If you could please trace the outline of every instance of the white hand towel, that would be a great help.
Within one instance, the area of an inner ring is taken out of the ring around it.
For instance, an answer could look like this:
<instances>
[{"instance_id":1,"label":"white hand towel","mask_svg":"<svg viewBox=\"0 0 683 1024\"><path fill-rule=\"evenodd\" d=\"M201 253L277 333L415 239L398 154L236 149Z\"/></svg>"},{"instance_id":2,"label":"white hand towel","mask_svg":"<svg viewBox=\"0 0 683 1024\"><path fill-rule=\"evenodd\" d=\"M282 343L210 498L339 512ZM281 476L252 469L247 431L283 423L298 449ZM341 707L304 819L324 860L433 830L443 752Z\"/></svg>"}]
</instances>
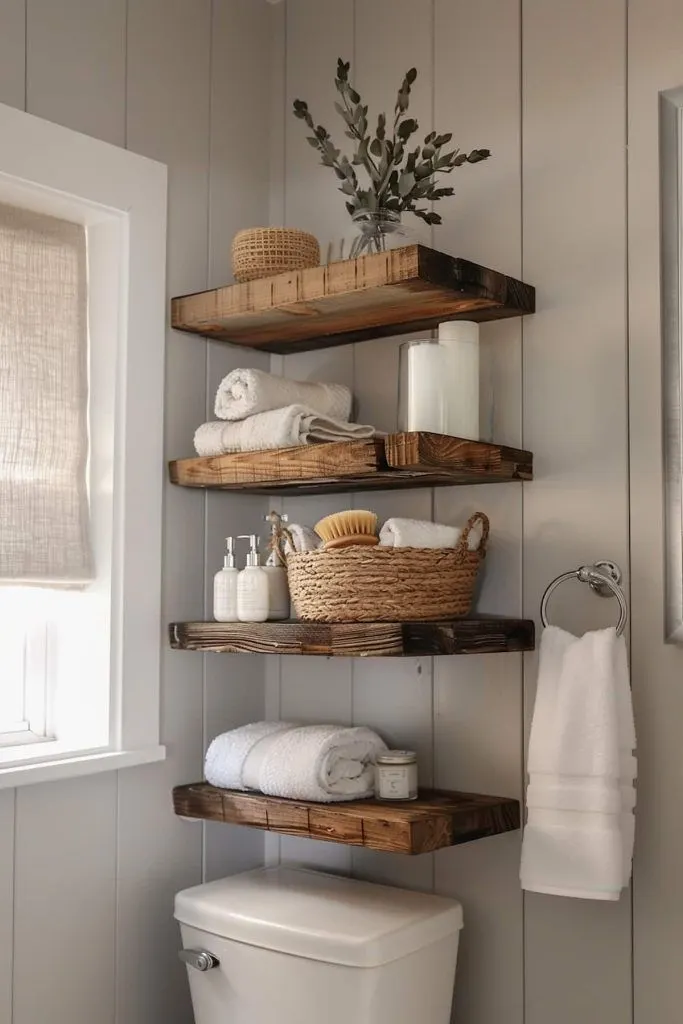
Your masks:
<instances>
[{"instance_id":1,"label":"white hand towel","mask_svg":"<svg viewBox=\"0 0 683 1024\"><path fill-rule=\"evenodd\" d=\"M256 414L238 422L211 421L199 427L194 436L194 447L199 456L217 456L230 453L294 447L320 442L368 439L376 434L373 427L332 419L302 406L294 405L289 407Z\"/></svg>"},{"instance_id":2,"label":"white hand towel","mask_svg":"<svg viewBox=\"0 0 683 1024\"><path fill-rule=\"evenodd\" d=\"M295 799L329 802L359 799L371 796L374 791L374 764L377 754L387 746L376 733L364 727L347 728L333 725L311 726L259 722L218 736L210 745L205 761L205 775L209 782L219 787L244 790L255 789L269 795Z\"/></svg>"},{"instance_id":3,"label":"white hand towel","mask_svg":"<svg viewBox=\"0 0 683 1024\"><path fill-rule=\"evenodd\" d=\"M267 749L260 763L258 790L273 796L323 802L336 802L366 798L374 794L374 763L378 754L387 748L385 742L373 731L364 727L347 728L334 725L310 725L300 727L271 736L266 742Z\"/></svg>"},{"instance_id":4,"label":"white hand towel","mask_svg":"<svg viewBox=\"0 0 683 1024\"><path fill-rule=\"evenodd\" d=\"M250 752L262 741L271 735L294 727L290 722L255 722L219 735L210 743L205 760L205 777L212 784L227 789L243 789L242 774L245 762Z\"/></svg>"},{"instance_id":5,"label":"white hand towel","mask_svg":"<svg viewBox=\"0 0 683 1024\"><path fill-rule=\"evenodd\" d=\"M390 518L384 524L380 532L379 546L391 547L444 548L457 546L463 531L459 528L442 524L405 518ZM481 523L473 526L468 539L468 550L477 550L481 541Z\"/></svg>"},{"instance_id":6,"label":"white hand towel","mask_svg":"<svg viewBox=\"0 0 683 1024\"><path fill-rule=\"evenodd\" d=\"M352 395L349 389L343 385L291 380L254 369L235 369L224 378L219 386L215 401L215 414L218 419L233 421L244 419L249 416L294 405L302 405L319 414L335 420L349 421L351 415Z\"/></svg>"},{"instance_id":7,"label":"white hand towel","mask_svg":"<svg viewBox=\"0 0 683 1024\"><path fill-rule=\"evenodd\" d=\"M630 879L633 853L636 761L634 724L624 639L613 629L590 632L579 638L551 626L544 631L541 642L538 685L529 743L527 804L528 816L523 838L521 878L525 890L589 899L616 900Z\"/></svg>"}]
</instances>

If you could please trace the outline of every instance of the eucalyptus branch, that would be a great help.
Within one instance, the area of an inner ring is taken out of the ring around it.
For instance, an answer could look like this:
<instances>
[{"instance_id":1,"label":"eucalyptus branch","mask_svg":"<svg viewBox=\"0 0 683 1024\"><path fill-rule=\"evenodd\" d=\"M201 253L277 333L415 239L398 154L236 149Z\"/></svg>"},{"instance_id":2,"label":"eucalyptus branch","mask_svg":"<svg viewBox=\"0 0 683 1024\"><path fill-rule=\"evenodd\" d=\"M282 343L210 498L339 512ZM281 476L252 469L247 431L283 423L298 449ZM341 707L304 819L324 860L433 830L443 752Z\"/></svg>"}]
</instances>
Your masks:
<instances>
[{"instance_id":1,"label":"eucalyptus branch","mask_svg":"<svg viewBox=\"0 0 683 1024\"><path fill-rule=\"evenodd\" d=\"M433 131L424 138L423 144L408 148L408 144L419 128L418 121L408 115L412 87L417 77L417 69L411 68L404 77L397 94L391 137L387 138L386 114L378 115L374 138L368 132L368 109L349 80L350 64L339 58L335 83L343 103L334 103L346 126L345 134L356 144L351 161L335 146L328 131L322 125L316 125L306 103L298 99L294 101L294 115L305 122L311 133L308 137L309 144L319 152L322 164L332 168L340 183L339 189L345 195L347 211L353 216L363 211L373 214L386 210L398 215L408 211L429 224L441 224L441 216L420 203L434 203L455 193L452 187L439 188L436 183L439 175L448 174L467 163L474 164L489 158L489 149L475 149L466 154L457 149L444 153L443 149L452 139L452 133L440 135ZM369 187L362 189L353 165L363 167L369 179Z\"/></svg>"}]
</instances>

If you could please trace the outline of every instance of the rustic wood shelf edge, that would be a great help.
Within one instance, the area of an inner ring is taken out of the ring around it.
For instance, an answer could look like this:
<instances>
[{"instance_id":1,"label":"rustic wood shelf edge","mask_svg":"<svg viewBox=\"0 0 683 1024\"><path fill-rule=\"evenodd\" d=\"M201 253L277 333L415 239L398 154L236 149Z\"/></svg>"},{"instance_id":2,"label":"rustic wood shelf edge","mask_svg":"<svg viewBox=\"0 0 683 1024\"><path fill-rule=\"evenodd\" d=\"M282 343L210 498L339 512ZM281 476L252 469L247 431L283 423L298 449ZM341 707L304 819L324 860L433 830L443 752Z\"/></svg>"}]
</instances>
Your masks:
<instances>
[{"instance_id":1,"label":"rustic wood shelf edge","mask_svg":"<svg viewBox=\"0 0 683 1024\"><path fill-rule=\"evenodd\" d=\"M330 493L336 491L398 489L480 483L523 481L533 478L533 457L530 452L498 445L425 432L405 432L362 441L348 441L172 461L169 465L170 481L181 486L279 494Z\"/></svg>"},{"instance_id":2,"label":"rustic wood shelf edge","mask_svg":"<svg viewBox=\"0 0 683 1024\"><path fill-rule=\"evenodd\" d=\"M460 258L453 257L421 245L415 245L246 283L173 298L171 321L175 329L283 355L432 328L444 320L462 318L482 321L524 315L535 311L535 289L521 281Z\"/></svg>"},{"instance_id":3,"label":"rustic wood shelf edge","mask_svg":"<svg viewBox=\"0 0 683 1024\"><path fill-rule=\"evenodd\" d=\"M170 645L172 649L227 654L262 654L346 657L387 657L461 655L530 651L534 649L535 627L532 620L490 616L466 618L440 622L407 622L311 623L299 621L252 623L178 622L169 626Z\"/></svg>"},{"instance_id":4,"label":"rustic wood shelf edge","mask_svg":"<svg viewBox=\"0 0 683 1024\"><path fill-rule=\"evenodd\" d=\"M521 822L520 802L509 798L441 791L421 791L418 801L391 804L368 800L337 804L322 804L269 797L262 794L222 790L205 782L177 787L173 790L174 811L179 816L247 826L278 833L311 838L382 851L416 855L519 829Z\"/></svg>"}]
</instances>

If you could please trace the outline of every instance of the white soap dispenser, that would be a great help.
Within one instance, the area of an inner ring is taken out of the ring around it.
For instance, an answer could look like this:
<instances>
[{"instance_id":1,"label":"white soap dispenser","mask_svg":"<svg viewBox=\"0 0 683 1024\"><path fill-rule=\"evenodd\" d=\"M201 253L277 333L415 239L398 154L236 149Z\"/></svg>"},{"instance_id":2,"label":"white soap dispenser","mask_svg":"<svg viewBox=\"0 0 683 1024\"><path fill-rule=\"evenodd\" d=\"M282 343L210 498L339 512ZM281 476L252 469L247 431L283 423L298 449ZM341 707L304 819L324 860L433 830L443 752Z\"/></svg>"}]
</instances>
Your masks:
<instances>
[{"instance_id":1,"label":"white soap dispenser","mask_svg":"<svg viewBox=\"0 0 683 1024\"><path fill-rule=\"evenodd\" d=\"M214 619L219 622L233 622L238 620L237 607L237 592L238 572L235 566L234 543L234 537L227 537L226 542L226 552L223 567L214 575L213 606Z\"/></svg>"},{"instance_id":2,"label":"white soap dispenser","mask_svg":"<svg viewBox=\"0 0 683 1024\"><path fill-rule=\"evenodd\" d=\"M271 524L271 532L270 553L263 569L268 578L269 598L269 607L268 620L287 620L290 615L290 598L286 565L282 548L282 524L288 522L288 516L273 511L264 517L264 521Z\"/></svg>"},{"instance_id":3,"label":"white soap dispenser","mask_svg":"<svg viewBox=\"0 0 683 1024\"><path fill-rule=\"evenodd\" d=\"M249 540L250 547L245 568L238 574L237 589L237 617L240 622L262 622L267 620L269 608L268 603L269 590L268 585L268 577L263 568L259 565L258 540L257 535L241 535L237 538Z\"/></svg>"}]
</instances>

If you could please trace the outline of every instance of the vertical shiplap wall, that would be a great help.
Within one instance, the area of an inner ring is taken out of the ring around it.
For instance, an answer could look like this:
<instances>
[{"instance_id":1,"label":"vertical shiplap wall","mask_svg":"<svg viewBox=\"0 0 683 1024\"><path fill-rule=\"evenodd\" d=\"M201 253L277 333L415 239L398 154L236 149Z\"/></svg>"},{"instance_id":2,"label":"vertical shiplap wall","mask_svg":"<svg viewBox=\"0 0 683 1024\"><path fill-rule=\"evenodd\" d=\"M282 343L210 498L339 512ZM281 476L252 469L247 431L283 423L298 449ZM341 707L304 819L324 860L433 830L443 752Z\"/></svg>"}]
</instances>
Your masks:
<instances>
[{"instance_id":1,"label":"vertical shiplap wall","mask_svg":"<svg viewBox=\"0 0 683 1024\"><path fill-rule=\"evenodd\" d=\"M673 1024L681 1018L676 962L683 900L678 873L683 831L661 812L679 784L677 727L683 654L662 645L660 404L659 387L657 91L683 82L683 17L677 0L547 2L536 0L285 0L271 38L274 74L272 144L271 221L309 228L325 243L350 234L346 214L329 171L318 166L290 109L295 96L308 100L315 118L345 142L332 102L336 57L353 61L353 79L372 111L392 107L400 75L415 64L414 110L423 129L453 130L460 145L493 149L489 163L455 172L456 198L438 204L446 223L431 232L415 222L420 240L528 280L538 288L538 315L482 327L482 436L535 451L536 479L532 485L344 496L285 502L291 515L304 521L350 505L459 523L477 507L489 513L495 533L480 604L484 610L536 616L543 587L557 572L600 557L616 559L632 582L632 664L641 746L641 776L633 919L630 893L613 905L521 895L518 880L520 836L503 836L412 860L302 841L270 840L269 856L331 866L355 875L459 896L466 916L453 1010L456 1024L574 1024L578 1020L607 1024ZM441 786L522 795L524 742L533 706L537 657L502 657L337 663L287 659L268 667L267 706L271 715L370 723L385 731L391 741L420 751L423 776ZM273 371L352 384L362 419L391 430L396 418L397 340L386 340L272 361ZM609 604L569 586L552 605L557 620L578 631L612 621Z\"/></svg>"},{"instance_id":2,"label":"vertical shiplap wall","mask_svg":"<svg viewBox=\"0 0 683 1024\"><path fill-rule=\"evenodd\" d=\"M263 715L263 659L211 659L168 651L163 626L169 619L201 616L210 599L209 587L226 533L244 532L264 514L264 503L220 495L209 497L165 485L163 617L159 632L163 651L162 731L169 757L163 764L0 793L0 1023L10 1024L189 1024L192 1020L185 971L175 957L179 939L173 916L173 895L179 888L259 862L264 844L258 833L189 825L174 818L171 808L170 787L200 777L205 741L221 728ZM169 164L168 295L201 289L230 280L229 240L238 228L268 220L269 166L263 148L270 101L269 78L257 56L268 40L269 7L245 0L0 0L0 100ZM235 362L229 349L167 332L165 444L167 458L191 454L192 431L207 415L216 382Z\"/></svg>"}]
</instances>

